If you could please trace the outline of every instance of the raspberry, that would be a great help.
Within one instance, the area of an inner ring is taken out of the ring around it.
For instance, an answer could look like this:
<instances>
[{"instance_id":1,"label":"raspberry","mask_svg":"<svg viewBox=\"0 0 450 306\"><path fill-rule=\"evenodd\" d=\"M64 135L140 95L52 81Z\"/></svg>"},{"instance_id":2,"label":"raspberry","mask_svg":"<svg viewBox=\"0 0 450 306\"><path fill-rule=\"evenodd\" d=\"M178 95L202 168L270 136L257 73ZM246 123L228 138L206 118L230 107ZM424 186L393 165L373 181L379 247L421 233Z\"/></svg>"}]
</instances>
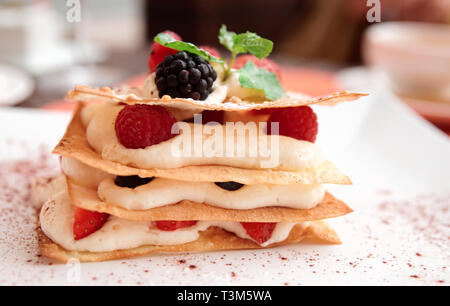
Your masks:
<instances>
[{"instance_id":1,"label":"raspberry","mask_svg":"<svg viewBox=\"0 0 450 306\"><path fill-rule=\"evenodd\" d=\"M206 124L210 122L216 122L220 124L223 124L224 122L224 113L223 111L211 110L206 110L202 112L202 124Z\"/></svg>"},{"instance_id":2,"label":"raspberry","mask_svg":"<svg viewBox=\"0 0 450 306\"><path fill-rule=\"evenodd\" d=\"M144 148L167 140L175 136L171 132L172 125L177 123L176 121L166 109L161 106L137 104L125 106L119 113L115 122L115 130L119 142L127 148L135 149Z\"/></svg>"},{"instance_id":3,"label":"raspberry","mask_svg":"<svg viewBox=\"0 0 450 306\"><path fill-rule=\"evenodd\" d=\"M151 49L150 55L148 61L148 67L150 72L152 72L156 71L158 64L162 62L166 56L177 53L177 50L172 49L165 47L160 44L156 42L153 42ZM169 31L164 31L163 33L169 34L171 36L175 39L181 41L181 37L177 34L173 32Z\"/></svg>"},{"instance_id":4,"label":"raspberry","mask_svg":"<svg viewBox=\"0 0 450 306\"><path fill-rule=\"evenodd\" d=\"M181 51L173 55L168 55L158 66L156 74L155 82L159 92L159 96L168 95L174 98L178 97L183 98L190 98L196 100L205 100L212 91L213 82L217 79L217 74L213 67L202 57L185 51Z\"/></svg>"},{"instance_id":5,"label":"raspberry","mask_svg":"<svg viewBox=\"0 0 450 306\"><path fill-rule=\"evenodd\" d=\"M215 57L220 58L221 58L221 55L219 51L215 48L208 46L200 46L199 48L206 51Z\"/></svg>"},{"instance_id":6,"label":"raspberry","mask_svg":"<svg viewBox=\"0 0 450 306\"><path fill-rule=\"evenodd\" d=\"M248 60L252 62L257 66L261 68L265 69L277 75L278 79L281 80L281 72L277 64L274 62L266 58L260 59L253 55L247 54L248 55L244 55L237 57L233 64L233 68L239 69L245 66Z\"/></svg>"},{"instance_id":7,"label":"raspberry","mask_svg":"<svg viewBox=\"0 0 450 306\"><path fill-rule=\"evenodd\" d=\"M279 135L282 135L311 142L315 142L318 131L317 117L313 110L308 106L301 106L299 107L283 108L275 110L267 122L267 133L271 135L271 122L279 122Z\"/></svg>"}]
</instances>

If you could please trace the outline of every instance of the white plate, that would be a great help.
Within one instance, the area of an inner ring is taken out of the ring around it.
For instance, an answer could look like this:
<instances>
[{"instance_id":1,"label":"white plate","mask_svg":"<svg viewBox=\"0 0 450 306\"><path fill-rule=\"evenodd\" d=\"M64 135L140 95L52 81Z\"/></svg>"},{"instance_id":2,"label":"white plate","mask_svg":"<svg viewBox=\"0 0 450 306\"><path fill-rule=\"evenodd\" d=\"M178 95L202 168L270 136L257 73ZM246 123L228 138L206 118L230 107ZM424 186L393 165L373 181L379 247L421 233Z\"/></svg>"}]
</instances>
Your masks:
<instances>
[{"instance_id":1,"label":"white plate","mask_svg":"<svg viewBox=\"0 0 450 306\"><path fill-rule=\"evenodd\" d=\"M0 284L113 284L185 285L354 284L447 284L450 280L449 229L450 209L450 140L403 106L384 90L377 90L370 97L331 108L318 108L321 121L319 142L336 164L354 180L354 186L346 187L329 186L337 195L348 202L356 212L330 221L343 241L342 245L316 245L302 244L262 250L217 252L199 254L158 255L126 260L68 266L38 256L35 233L35 212L29 205L25 187L31 175L16 173L28 165L13 163L13 159L37 157L39 142L51 148L63 132L69 116L20 110L0 110L0 179L0 204ZM23 196L14 195L14 189ZM7 142L13 135L15 140Z\"/></svg>"},{"instance_id":2,"label":"white plate","mask_svg":"<svg viewBox=\"0 0 450 306\"><path fill-rule=\"evenodd\" d=\"M23 101L29 97L32 93L34 89L34 80L27 74L22 70L10 65L4 64L0 64L0 105L14 105L19 103Z\"/></svg>"}]
</instances>

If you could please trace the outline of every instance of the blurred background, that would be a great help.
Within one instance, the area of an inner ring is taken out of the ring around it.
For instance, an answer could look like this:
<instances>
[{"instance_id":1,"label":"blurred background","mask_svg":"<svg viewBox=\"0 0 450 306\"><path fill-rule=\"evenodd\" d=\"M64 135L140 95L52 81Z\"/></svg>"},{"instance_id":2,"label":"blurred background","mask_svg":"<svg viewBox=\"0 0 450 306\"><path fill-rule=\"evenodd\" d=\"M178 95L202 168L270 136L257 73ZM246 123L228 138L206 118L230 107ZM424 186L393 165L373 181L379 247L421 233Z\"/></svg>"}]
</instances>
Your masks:
<instances>
[{"instance_id":1,"label":"blurred background","mask_svg":"<svg viewBox=\"0 0 450 306\"><path fill-rule=\"evenodd\" d=\"M357 80L365 83L362 76L375 69L384 73L389 81L389 87L416 111L450 134L450 0L226 0L174 0L170 1L120 0L0 0L0 105L58 109L69 107L61 101L66 92L76 84L101 85L113 86L124 82L139 84L147 72L147 61L152 38L159 32L169 29L177 33L186 41L218 48L225 55L225 50L218 45L217 35L220 24L226 24L230 30L237 32L252 31L275 42L274 53L269 57L281 65L283 85L291 90L300 90L313 95L326 94L340 89L339 76L343 73L355 73ZM74 10L80 8L79 21ZM381 22L372 22L377 18Z\"/></svg>"}]
</instances>

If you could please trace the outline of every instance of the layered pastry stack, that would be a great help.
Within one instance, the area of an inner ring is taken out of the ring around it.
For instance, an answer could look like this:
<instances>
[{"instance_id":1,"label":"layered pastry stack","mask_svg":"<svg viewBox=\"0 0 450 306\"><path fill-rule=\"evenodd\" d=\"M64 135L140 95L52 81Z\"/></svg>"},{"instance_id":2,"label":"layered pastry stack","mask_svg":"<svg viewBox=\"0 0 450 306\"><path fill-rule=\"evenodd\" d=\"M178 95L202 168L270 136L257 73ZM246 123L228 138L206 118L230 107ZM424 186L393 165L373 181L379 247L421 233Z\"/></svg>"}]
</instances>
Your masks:
<instances>
[{"instance_id":1,"label":"layered pastry stack","mask_svg":"<svg viewBox=\"0 0 450 306\"><path fill-rule=\"evenodd\" d=\"M361 94L342 92L330 96L313 98L291 94L271 100L254 102L249 101L247 88L233 81L223 82L224 77L205 59L185 51L175 51L170 59L165 58L149 76L141 88L100 89L78 86L68 94L69 98L80 101L64 136L53 151L61 157L62 175L49 183L46 188L37 188L34 198L43 205L40 214L40 247L43 255L63 261L76 258L82 261L100 261L154 253L185 252L262 248L295 243L306 240L324 243L341 243L336 233L321 220L341 216L352 211L348 206L325 191L323 184L351 184L350 180L333 165L313 142L317 131L316 116L308 105L325 101L337 102L357 99ZM184 97L182 92L191 81L199 93ZM175 70L183 87L177 88L170 75ZM197 69L201 72L200 81L192 77ZM183 69L189 74L183 84ZM234 122L244 117L247 124ZM177 58L187 64L173 64ZM230 70L237 75L239 70ZM172 68L165 71L165 65Z\"/></svg>"}]
</instances>

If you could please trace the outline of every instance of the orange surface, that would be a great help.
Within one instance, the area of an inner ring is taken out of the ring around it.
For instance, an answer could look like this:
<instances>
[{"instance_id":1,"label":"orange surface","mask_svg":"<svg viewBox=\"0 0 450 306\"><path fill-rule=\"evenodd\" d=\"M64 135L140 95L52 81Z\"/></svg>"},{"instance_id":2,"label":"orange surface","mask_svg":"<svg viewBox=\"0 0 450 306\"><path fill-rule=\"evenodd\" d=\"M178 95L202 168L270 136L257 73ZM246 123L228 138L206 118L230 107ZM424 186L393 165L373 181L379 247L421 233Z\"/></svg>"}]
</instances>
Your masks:
<instances>
[{"instance_id":1,"label":"orange surface","mask_svg":"<svg viewBox=\"0 0 450 306\"><path fill-rule=\"evenodd\" d=\"M339 90L334 73L325 71L303 68L281 67L282 75L282 83L284 88L291 91L303 92L309 95L316 96L325 95ZM45 109L59 111L71 111L74 107L74 103L70 101L60 100L48 103L42 107ZM124 83L129 85L136 86L142 84L146 76L144 73L133 78Z\"/></svg>"}]
</instances>

